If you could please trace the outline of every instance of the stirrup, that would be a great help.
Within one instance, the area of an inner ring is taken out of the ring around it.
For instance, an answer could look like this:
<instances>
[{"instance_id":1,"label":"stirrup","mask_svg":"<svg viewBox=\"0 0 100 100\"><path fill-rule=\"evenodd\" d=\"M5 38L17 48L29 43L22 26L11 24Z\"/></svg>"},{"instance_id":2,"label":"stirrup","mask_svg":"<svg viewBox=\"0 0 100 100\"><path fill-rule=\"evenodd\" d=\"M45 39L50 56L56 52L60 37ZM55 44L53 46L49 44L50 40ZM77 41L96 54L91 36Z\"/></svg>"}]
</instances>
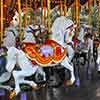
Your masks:
<instances>
[{"instance_id":1,"label":"stirrup","mask_svg":"<svg viewBox=\"0 0 100 100\"><path fill-rule=\"evenodd\" d=\"M64 82L66 86L71 86L75 83L70 80L67 80Z\"/></svg>"},{"instance_id":2,"label":"stirrup","mask_svg":"<svg viewBox=\"0 0 100 100\"><path fill-rule=\"evenodd\" d=\"M16 96L16 91L14 89L10 94L9 98L12 99Z\"/></svg>"}]
</instances>

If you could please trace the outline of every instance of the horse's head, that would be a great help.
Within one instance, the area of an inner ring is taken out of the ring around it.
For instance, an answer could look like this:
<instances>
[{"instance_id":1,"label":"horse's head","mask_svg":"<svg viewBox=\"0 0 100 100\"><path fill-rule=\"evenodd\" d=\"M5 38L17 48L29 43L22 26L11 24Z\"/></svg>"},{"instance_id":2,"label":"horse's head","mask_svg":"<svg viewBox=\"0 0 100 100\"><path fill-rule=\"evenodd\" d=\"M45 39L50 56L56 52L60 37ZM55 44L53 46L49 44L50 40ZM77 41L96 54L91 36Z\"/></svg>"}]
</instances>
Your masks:
<instances>
[{"instance_id":1,"label":"horse's head","mask_svg":"<svg viewBox=\"0 0 100 100\"><path fill-rule=\"evenodd\" d=\"M47 39L47 29L42 25L29 25L26 30L26 40L25 38L24 42L33 42L30 40L34 40L33 43L41 43L46 40L44 39ZM28 36L28 41L27 39Z\"/></svg>"},{"instance_id":2,"label":"horse's head","mask_svg":"<svg viewBox=\"0 0 100 100\"><path fill-rule=\"evenodd\" d=\"M17 11L15 11L15 15L14 15L12 20L10 24L11 24L11 26L17 27L19 24L19 15Z\"/></svg>"},{"instance_id":3,"label":"horse's head","mask_svg":"<svg viewBox=\"0 0 100 100\"><path fill-rule=\"evenodd\" d=\"M51 29L52 33L52 37L53 39L62 44L64 42L62 41L68 40L66 41L71 41L74 34L75 27L77 27L71 19L64 17L66 16L60 16L62 17L58 17L54 22ZM61 42L59 42L59 41L60 41Z\"/></svg>"}]
</instances>

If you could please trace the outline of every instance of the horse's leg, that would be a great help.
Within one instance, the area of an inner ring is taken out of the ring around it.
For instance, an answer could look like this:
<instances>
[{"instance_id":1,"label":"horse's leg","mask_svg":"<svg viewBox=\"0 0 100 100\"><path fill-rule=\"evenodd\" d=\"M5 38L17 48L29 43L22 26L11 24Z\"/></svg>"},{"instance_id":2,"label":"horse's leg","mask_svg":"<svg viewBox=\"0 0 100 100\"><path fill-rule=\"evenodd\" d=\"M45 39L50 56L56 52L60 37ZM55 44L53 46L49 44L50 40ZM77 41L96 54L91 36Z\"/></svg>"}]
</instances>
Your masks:
<instances>
[{"instance_id":1,"label":"horse's leg","mask_svg":"<svg viewBox=\"0 0 100 100\"><path fill-rule=\"evenodd\" d=\"M20 91L20 84L23 83L24 83L28 84L34 88L37 88L37 84L35 82L26 80L23 78L30 76L36 72L38 68L38 66L33 66L35 67L23 69L19 71L15 71L14 69L13 74L15 81L15 90L10 94L10 98L12 98L16 96Z\"/></svg>"},{"instance_id":2,"label":"horse's leg","mask_svg":"<svg viewBox=\"0 0 100 100\"><path fill-rule=\"evenodd\" d=\"M11 73L15 66L16 62L16 57L17 49L14 47L12 47L8 49L7 55L7 59L6 70Z\"/></svg>"},{"instance_id":3,"label":"horse's leg","mask_svg":"<svg viewBox=\"0 0 100 100\"><path fill-rule=\"evenodd\" d=\"M0 84L0 88L1 88L5 89L9 91L13 90L13 88L8 85L4 85Z\"/></svg>"},{"instance_id":4,"label":"horse's leg","mask_svg":"<svg viewBox=\"0 0 100 100\"><path fill-rule=\"evenodd\" d=\"M42 76L43 74L43 81L46 81L46 76L45 72L44 72L42 67L38 67L37 72L41 74Z\"/></svg>"},{"instance_id":5,"label":"horse's leg","mask_svg":"<svg viewBox=\"0 0 100 100\"><path fill-rule=\"evenodd\" d=\"M72 85L73 84L75 80L74 71L74 67L73 66L69 64L67 55L65 58L61 63L61 65L62 65L67 69L70 71L71 75L70 82L68 82L68 85Z\"/></svg>"}]
</instances>

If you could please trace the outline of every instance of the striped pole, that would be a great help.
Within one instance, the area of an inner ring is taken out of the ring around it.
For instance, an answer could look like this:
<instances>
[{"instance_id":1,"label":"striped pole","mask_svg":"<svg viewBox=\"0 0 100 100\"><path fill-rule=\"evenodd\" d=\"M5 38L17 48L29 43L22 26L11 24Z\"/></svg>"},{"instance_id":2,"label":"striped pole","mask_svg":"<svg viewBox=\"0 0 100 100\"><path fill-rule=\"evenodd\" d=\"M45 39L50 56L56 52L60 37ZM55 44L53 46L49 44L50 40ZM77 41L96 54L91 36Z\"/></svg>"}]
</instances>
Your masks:
<instances>
[{"instance_id":1,"label":"striped pole","mask_svg":"<svg viewBox=\"0 0 100 100\"><path fill-rule=\"evenodd\" d=\"M30 0L30 24L32 24L32 0Z\"/></svg>"},{"instance_id":2,"label":"striped pole","mask_svg":"<svg viewBox=\"0 0 100 100\"><path fill-rule=\"evenodd\" d=\"M51 31L51 24L50 11L50 0L47 0L47 4L48 14L48 33L52 32Z\"/></svg>"},{"instance_id":3,"label":"striped pole","mask_svg":"<svg viewBox=\"0 0 100 100\"><path fill-rule=\"evenodd\" d=\"M1 0L0 4L1 2L0 6L1 4L1 19L0 20L1 22L0 25L1 23L0 27L1 25L0 34L0 47L2 45L3 39L3 0Z\"/></svg>"}]
</instances>

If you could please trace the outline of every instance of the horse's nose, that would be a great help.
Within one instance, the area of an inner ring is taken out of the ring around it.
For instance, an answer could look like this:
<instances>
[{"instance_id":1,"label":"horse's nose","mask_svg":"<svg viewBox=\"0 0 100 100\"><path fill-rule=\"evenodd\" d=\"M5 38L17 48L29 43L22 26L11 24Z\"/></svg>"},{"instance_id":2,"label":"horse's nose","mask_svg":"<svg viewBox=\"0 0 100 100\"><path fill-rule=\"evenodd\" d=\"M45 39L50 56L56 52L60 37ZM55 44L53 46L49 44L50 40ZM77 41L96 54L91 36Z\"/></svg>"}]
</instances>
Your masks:
<instances>
[{"instance_id":1,"label":"horse's nose","mask_svg":"<svg viewBox=\"0 0 100 100\"><path fill-rule=\"evenodd\" d=\"M13 21L12 22L11 20L10 25L13 25Z\"/></svg>"}]
</instances>

